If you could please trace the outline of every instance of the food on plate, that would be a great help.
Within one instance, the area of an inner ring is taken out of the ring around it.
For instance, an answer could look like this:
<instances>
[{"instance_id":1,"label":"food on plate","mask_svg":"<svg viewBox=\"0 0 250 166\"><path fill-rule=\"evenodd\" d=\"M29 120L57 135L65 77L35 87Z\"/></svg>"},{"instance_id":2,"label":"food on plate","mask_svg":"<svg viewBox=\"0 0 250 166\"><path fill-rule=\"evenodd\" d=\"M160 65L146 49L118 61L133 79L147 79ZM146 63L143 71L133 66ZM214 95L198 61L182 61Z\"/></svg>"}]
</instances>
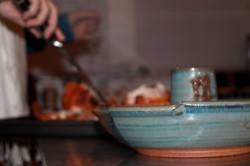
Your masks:
<instances>
[{"instance_id":1,"label":"food on plate","mask_svg":"<svg viewBox=\"0 0 250 166\"><path fill-rule=\"evenodd\" d=\"M169 104L170 100L170 95L169 91L166 90L165 86L161 83L156 83L152 85L142 85L135 89L126 93L125 95L122 95L122 99L113 97L110 101L111 106L147 106L164 105Z\"/></svg>"},{"instance_id":2,"label":"food on plate","mask_svg":"<svg viewBox=\"0 0 250 166\"><path fill-rule=\"evenodd\" d=\"M33 114L38 120L45 121L72 121L81 120L85 120L86 116L83 116L83 115L82 111L78 110L64 110L43 112L43 108L37 102L33 102L32 105Z\"/></svg>"},{"instance_id":3,"label":"food on plate","mask_svg":"<svg viewBox=\"0 0 250 166\"><path fill-rule=\"evenodd\" d=\"M77 110L81 109L86 110L90 115L92 112L93 108L97 106L98 104L97 98L96 96L86 84L82 83L81 83L70 82L66 84L62 100L63 108L69 110Z\"/></svg>"},{"instance_id":4,"label":"food on plate","mask_svg":"<svg viewBox=\"0 0 250 166\"><path fill-rule=\"evenodd\" d=\"M82 83L71 82L67 82L65 85L61 101L62 107L61 109L48 110L37 102L34 102L32 106L33 114L36 118L42 121L61 121L70 120L74 121L78 120L96 120L98 119L95 113L97 108L102 105L98 101L97 97L95 94L86 84ZM152 85L142 85L135 89L124 93L117 96L114 96L108 99L108 106L148 106L165 105L169 104L170 100L170 96L169 91L167 91L164 85L160 83L157 83Z\"/></svg>"},{"instance_id":5,"label":"food on plate","mask_svg":"<svg viewBox=\"0 0 250 166\"><path fill-rule=\"evenodd\" d=\"M83 83L69 82L65 84L64 91L62 98L62 106L63 106L61 110L53 110L45 112L43 112L43 108L36 102L34 102L32 106L33 110L33 113L36 118L43 121L49 121L53 120L57 121L70 120L97 120L97 118L95 114L94 113L94 109L98 106L98 102L95 94L89 89L87 85Z\"/></svg>"}]
</instances>

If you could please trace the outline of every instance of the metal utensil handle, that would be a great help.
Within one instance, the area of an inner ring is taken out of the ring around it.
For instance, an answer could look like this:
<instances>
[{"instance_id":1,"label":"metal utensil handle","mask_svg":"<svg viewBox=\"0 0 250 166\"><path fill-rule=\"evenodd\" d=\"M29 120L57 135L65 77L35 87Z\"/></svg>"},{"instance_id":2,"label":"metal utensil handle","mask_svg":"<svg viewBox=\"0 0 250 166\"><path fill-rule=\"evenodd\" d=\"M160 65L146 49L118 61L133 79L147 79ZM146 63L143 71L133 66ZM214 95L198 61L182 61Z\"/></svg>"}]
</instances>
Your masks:
<instances>
[{"instance_id":1,"label":"metal utensil handle","mask_svg":"<svg viewBox=\"0 0 250 166\"><path fill-rule=\"evenodd\" d=\"M87 85L92 89L103 103L103 104L107 104L107 102L103 95L102 94L94 85L88 76L72 56L62 47L61 48L57 46L54 47L58 47L58 50L71 65L73 68L74 66L74 71L79 73L81 77L82 78L86 81Z\"/></svg>"}]
</instances>

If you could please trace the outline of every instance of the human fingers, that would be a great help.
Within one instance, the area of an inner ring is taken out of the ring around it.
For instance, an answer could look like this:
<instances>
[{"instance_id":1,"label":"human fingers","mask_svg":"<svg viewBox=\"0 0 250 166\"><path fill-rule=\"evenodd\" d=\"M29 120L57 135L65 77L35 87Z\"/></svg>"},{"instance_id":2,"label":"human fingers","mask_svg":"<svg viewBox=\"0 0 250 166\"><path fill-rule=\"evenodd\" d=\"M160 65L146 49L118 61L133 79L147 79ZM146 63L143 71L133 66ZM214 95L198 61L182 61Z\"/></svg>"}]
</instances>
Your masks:
<instances>
[{"instance_id":1,"label":"human fingers","mask_svg":"<svg viewBox=\"0 0 250 166\"><path fill-rule=\"evenodd\" d=\"M24 11L23 15L23 19L26 20L36 17L37 13L39 12L41 3L41 0L28 0L29 2L29 6L27 11Z\"/></svg>"},{"instance_id":2,"label":"human fingers","mask_svg":"<svg viewBox=\"0 0 250 166\"><path fill-rule=\"evenodd\" d=\"M51 37L55 31L57 27L58 17L58 11L54 4L52 2L48 2L48 5L50 9L50 12L48 16L47 23L46 27L44 31L44 38L47 39Z\"/></svg>"},{"instance_id":3,"label":"human fingers","mask_svg":"<svg viewBox=\"0 0 250 166\"><path fill-rule=\"evenodd\" d=\"M32 27L38 26L42 24L43 28L42 29L42 34L38 35L37 31L33 29L32 28L32 32L35 36L39 37L42 35L45 39L49 39L54 33L58 40L62 41L65 40L65 37L61 30L57 27L58 17L58 11L56 7L51 1L47 0L46 1L46 3L41 3L41 12L39 13L38 14L36 19L30 20L27 24ZM48 10L45 9L47 8Z\"/></svg>"},{"instance_id":4,"label":"human fingers","mask_svg":"<svg viewBox=\"0 0 250 166\"><path fill-rule=\"evenodd\" d=\"M0 16L14 23L23 27L25 27L25 24L22 18L22 17L21 13L17 9L11 1L4 1L0 3Z\"/></svg>"},{"instance_id":5,"label":"human fingers","mask_svg":"<svg viewBox=\"0 0 250 166\"><path fill-rule=\"evenodd\" d=\"M65 40L65 36L61 30L62 29L56 28L55 33L54 31L55 37L58 39L56 40L63 41ZM36 29L38 28L29 28L29 31L37 38L42 38L42 35L40 31L38 30Z\"/></svg>"},{"instance_id":6,"label":"human fingers","mask_svg":"<svg viewBox=\"0 0 250 166\"><path fill-rule=\"evenodd\" d=\"M50 8L48 0L40 0L41 3L40 4L39 9L36 14L32 17L28 18L26 21L26 25L29 27L38 27L46 24L46 20L48 19L50 12L51 9ZM33 0L35 1L37 0Z\"/></svg>"},{"instance_id":7,"label":"human fingers","mask_svg":"<svg viewBox=\"0 0 250 166\"><path fill-rule=\"evenodd\" d=\"M31 33L32 34L37 38L42 38L42 35L40 31L36 28L28 28L28 29Z\"/></svg>"},{"instance_id":8,"label":"human fingers","mask_svg":"<svg viewBox=\"0 0 250 166\"><path fill-rule=\"evenodd\" d=\"M65 36L61 30L62 29L56 28L55 33L55 37L56 35L57 40L62 41L64 41L65 40Z\"/></svg>"}]
</instances>

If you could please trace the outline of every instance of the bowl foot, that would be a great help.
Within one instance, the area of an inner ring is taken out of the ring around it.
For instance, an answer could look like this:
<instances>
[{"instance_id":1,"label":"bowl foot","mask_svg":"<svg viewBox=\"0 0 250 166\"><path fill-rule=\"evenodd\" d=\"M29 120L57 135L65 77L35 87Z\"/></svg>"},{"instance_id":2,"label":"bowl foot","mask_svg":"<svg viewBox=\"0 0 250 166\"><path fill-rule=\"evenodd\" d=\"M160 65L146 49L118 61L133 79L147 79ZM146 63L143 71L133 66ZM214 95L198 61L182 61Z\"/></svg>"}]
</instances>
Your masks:
<instances>
[{"instance_id":1,"label":"bowl foot","mask_svg":"<svg viewBox=\"0 0 250 166\"><path fill-rule=\"evenodd\" d=\"M214 148L187 148L189 149L179 148L136 148L136 149L139 153L144 155L158 157L176 157L181 158L200 157L216 157L229 156L242 154L250 152L250 146L234 146L236 147L232 147Z\"/></svg>"}]
</instances>

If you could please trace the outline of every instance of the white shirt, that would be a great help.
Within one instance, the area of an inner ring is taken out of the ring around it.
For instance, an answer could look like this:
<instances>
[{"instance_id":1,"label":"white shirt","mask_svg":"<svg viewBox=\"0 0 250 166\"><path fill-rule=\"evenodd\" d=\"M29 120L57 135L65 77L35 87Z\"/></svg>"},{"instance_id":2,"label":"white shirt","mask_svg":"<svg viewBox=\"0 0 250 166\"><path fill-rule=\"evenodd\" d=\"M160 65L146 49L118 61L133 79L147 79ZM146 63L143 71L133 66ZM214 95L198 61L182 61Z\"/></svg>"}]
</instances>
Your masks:
<instances>
[{"instance_id":1,"label":"white shirt","mask_svg":"<svg viewBox=\"0 0 250 166\"><path fill-rule=\"evenodd\" d=\"M26 116L29 114L27 103L26 90L27 76L26 55L24 37L23 30L15 25L8 23L0 18L0 119L4 119L21 117Z\"/></svg>"}]
</instances>

